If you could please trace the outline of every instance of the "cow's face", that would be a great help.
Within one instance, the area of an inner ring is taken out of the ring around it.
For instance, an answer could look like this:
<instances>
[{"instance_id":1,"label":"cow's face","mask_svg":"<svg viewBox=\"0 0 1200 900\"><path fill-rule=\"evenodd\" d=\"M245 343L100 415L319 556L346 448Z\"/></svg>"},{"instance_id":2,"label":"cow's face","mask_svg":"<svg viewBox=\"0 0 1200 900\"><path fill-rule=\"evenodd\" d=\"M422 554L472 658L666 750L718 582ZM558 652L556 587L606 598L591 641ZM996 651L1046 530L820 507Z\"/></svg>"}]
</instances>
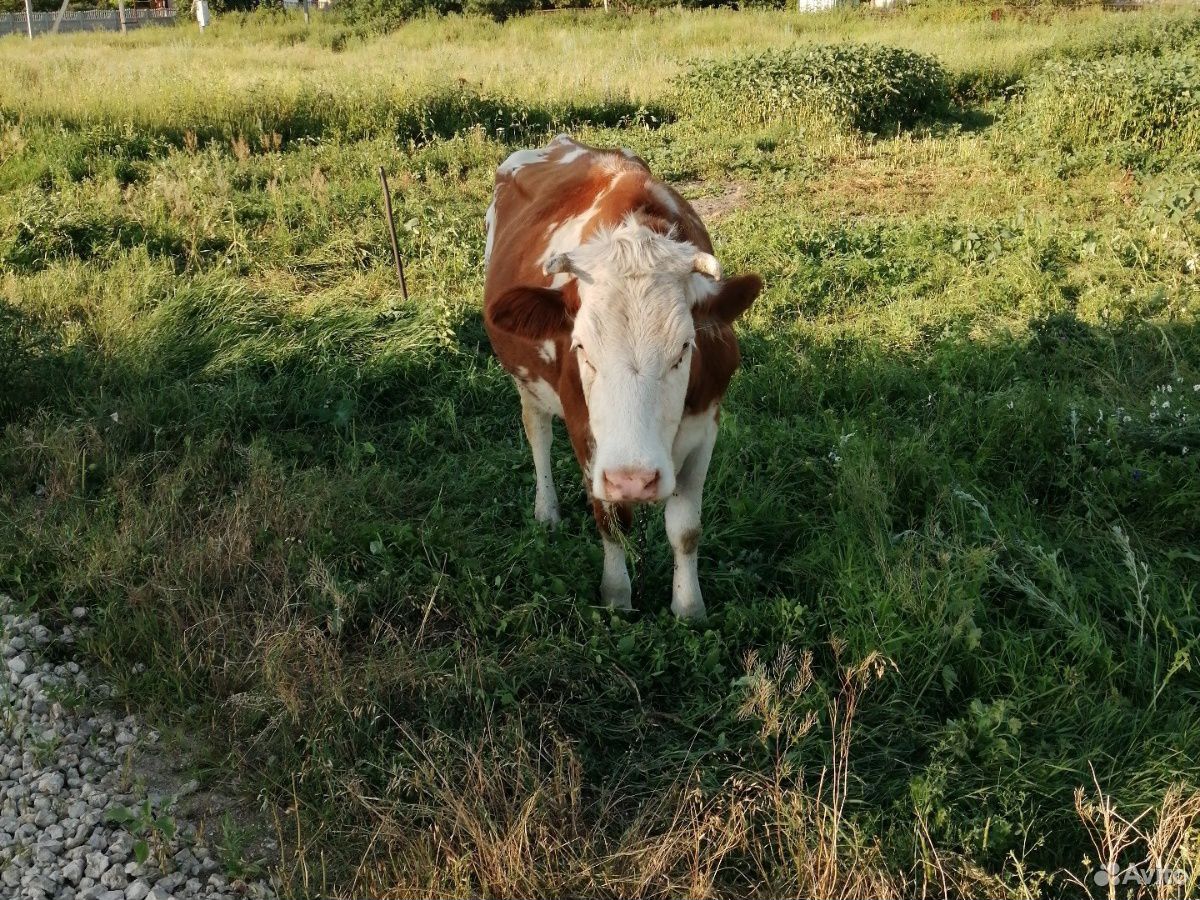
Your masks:
<instances>
[{"instance_id":1,"label":"cow's face","mask_svg":"<svg viewBox=\"0 0 1200 900\"><path fill-rule=\"evenodd\" d=\"M581 305L572 327L570 347L578 366L594 446L588 475L593 496L609 501L652 501L671 495L676 477L670 451L683 414L696 335L691 310L683 284L683 277L655 274L581 286Z\"/></svg>"},{"instance_id":2,"label":"cow's face","mask_svg":"<svg viewBox=\"0 0 1200 900\"><path fill-rule=\"evenodd\" d=\"M696 342L696 314L700 306L729 321L751 304L761 284L756 276L720 283L720 267L713 256L629 222L599 236L570 253L550 256L545 262L546 273L576 278L578 307L572 311L555 289L518 289L500 304L492 323L535 340L556 339L567 332L587 408L593 446L587 476L591 495L606 501L649 502L669 497L676 487L672 448L683 415ZM721 301L733 285L738 309Z\"/></svg>"}]
</instances>

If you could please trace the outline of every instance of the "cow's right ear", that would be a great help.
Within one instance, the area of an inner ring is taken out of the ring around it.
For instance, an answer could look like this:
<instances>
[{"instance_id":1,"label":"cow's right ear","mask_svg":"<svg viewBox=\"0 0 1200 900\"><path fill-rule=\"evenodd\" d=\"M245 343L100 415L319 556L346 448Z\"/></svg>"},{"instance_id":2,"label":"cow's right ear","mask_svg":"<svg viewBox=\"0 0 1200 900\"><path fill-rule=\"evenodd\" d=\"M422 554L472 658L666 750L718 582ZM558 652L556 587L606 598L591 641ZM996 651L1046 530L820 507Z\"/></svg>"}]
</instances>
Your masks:
<instances>
[{"instance_id":1,"label":"cow's right ear","mask_svg":"<svg viewBox=\"0 0 1200 900\"><path fill-rule=\"evenodd\" d=\"M567 307L566 299L560 290L528 286L521 286L510 289L488 308L488 319L498 331L529 340L540 341L553 338L569 332L573 326L573 317Z\"/></svg>"}]
</instances>

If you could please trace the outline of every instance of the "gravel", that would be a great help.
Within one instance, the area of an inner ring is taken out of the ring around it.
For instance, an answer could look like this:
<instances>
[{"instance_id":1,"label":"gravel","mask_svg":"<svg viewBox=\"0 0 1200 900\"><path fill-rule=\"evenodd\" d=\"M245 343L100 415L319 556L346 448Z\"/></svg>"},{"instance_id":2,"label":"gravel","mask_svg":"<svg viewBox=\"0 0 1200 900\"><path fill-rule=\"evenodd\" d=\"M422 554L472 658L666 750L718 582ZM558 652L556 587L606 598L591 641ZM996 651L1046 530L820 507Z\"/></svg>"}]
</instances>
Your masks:
<instances>
[{"instance_id":1,"label":"gravel","mask_svg":"<svg viewBox=\"0 0 1200 900\"><path fill-rule=\"evenodd\" d=\"M67 657L88 613L82 606L72 610L73 622L54 635L36 613L19 613L10 598L0 595L0 806L0 897L27 900L232 900L275 900L277 894L267 882L227 878L214 854L191 823L176 821L172 810L176 797L164 797L136 788L135 753L154 747L158 737L132 717L65 704L65 698L85 694L111 698L110 687L92 682L75 661L52 662ZM170 821L176 830L168 839L167 829L146 829L139 824L148 801L152 819ZM150 851L144 863L137 862L138 849ZM197 789L192 781L180 793Z\"/></svg>"}]
</instances>

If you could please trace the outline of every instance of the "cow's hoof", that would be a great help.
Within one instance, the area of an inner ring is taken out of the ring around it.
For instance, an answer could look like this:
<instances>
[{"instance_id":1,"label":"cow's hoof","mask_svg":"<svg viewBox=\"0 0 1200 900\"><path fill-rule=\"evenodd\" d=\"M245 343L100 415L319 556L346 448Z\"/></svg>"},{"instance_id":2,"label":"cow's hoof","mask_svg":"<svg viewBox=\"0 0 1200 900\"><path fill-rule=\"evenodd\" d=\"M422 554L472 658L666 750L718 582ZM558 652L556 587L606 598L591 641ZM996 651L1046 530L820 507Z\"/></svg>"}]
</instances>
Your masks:
<instances>
[{"instance_id":1,"label":"cow's hoof","mask_svg":"<svg viewBox=\"0 0 1200 900\"><path fill-rule=\"evenodd\" d=\"M541 508L535 506L535 520L553 531L559 525L561 520L559 511L556 506Z\"/></svg>"},{"instance_id":2,"label":"cow's hoof","mask_svg":"<svg viewBox=\"0 0 1200 900\"><path fill-rule=\"evenodd\" d=\"M600 592L603 605L613 609L627 611L632 610L632 595L630 583L626 581L622 584L618 583L610 585L602 583Z\"/></svg>"},{"instance_id":3,"label":"cow's hoof","mask_svg":"<svg viewBox=\"0 0 1200 900\"><path fill-rule=\"evenodd\" d=\"M693 600L685 601L677 598L672 601L671 610L679 620L694 622L702 622L706 616L706 609L702 599L697 598Z\"/></svg>"}]
</instances>

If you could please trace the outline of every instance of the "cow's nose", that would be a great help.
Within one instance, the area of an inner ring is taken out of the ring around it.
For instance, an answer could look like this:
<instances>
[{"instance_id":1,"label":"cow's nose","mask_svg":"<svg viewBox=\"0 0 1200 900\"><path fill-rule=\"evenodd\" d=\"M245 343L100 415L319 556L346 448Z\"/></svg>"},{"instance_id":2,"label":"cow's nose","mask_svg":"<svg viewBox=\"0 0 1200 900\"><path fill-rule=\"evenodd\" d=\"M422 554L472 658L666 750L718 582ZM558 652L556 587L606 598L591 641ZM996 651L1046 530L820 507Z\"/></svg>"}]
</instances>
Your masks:
<instances>
[{"instance_id":1,"label":"cow's nose","mask_svg":"<svg viewBox=\"0 0 1200 900\"><path fill-rule=\"evenodd\" d=\"M652 469L628 467L604 471L604 487L607 501L649 501L657 499L661 473Z\"/></svg>"}]
</instances>

